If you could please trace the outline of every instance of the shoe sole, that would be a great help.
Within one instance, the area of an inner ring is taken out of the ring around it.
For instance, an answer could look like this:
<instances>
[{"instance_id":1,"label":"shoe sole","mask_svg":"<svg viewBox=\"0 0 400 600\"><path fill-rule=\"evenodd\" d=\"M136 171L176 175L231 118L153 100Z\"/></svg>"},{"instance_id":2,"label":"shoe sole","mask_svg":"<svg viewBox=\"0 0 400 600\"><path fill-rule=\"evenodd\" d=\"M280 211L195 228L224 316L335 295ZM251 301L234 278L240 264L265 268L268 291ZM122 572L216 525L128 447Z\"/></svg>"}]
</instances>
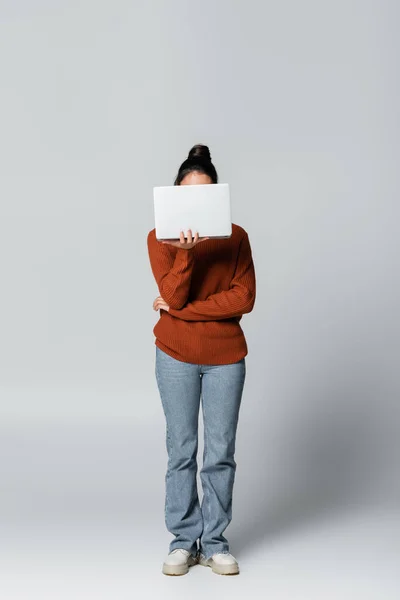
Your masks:
<instances>
[{"instance_id":1,"label":"shoe sole","mask_svg":"<svg viewBox=\"0 0 400 600\"><path fill-rule=\"evenodd\" d=\"M170 565L165 563L163 564L162 573L166 575L173 576L179 576L187 574L189 570L189 567L193 566L197 564L197 559L192 556L188 558L188 562L184 564L180 565Z\"/></svg>"},{"instance_id":2,"label":"shoe sole","mask_svg":"<svg viewBox=\"0 0 400 600\"><path fill-rule=\"evenodd\" d=\"M214 573L221 575L238 575L240 571L239 572L239 567L237 564L231 565L216 565L212 559L211 564L206 560L200 558L198 561L199 564L206 567L210 567Z\"/></svg>"}]
</instances>

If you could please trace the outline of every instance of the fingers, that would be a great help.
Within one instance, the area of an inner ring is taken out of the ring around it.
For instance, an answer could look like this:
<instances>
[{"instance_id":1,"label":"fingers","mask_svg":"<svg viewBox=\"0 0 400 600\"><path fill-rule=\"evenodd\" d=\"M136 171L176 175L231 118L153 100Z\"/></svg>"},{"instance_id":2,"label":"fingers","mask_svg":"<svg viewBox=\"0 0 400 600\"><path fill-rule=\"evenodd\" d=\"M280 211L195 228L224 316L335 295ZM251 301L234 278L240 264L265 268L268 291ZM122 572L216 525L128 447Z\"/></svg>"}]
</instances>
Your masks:
<instances>
[{"instance_id":1,"label":"fingers","mask_svg":"<svg viewBox=\"0 0 400 600\"><path fill-rule=\"evenodd\" d=\"M185 246L189 244L193 244L194 245L201 241L204 241L210 239L209 237L199 237L199 233L200 232L196 231L194 237L191 229L188 229L186 238L185 239L184 231L180 231L179 239L180 240L176 242L168 240L160 240L164 244L168 244L178 246L183 245Z\"/></svg>"},{"instance_id":2,"label":"fingers","mask_svg":"<svg viewBox=\"0 0 400 600\"><path fill-rule=\"evenodd\" d=\"M165 306L165 303L161 297L159 298L157 298L154 304L154 310L156 310L156 311L163 307L164 304Z\"/></svg>"},{"instance_id":3,"label":"fingers","mask_svg":"<svg viewBox=\"0 0 400 600\"><path fill-rule=\"evenodd\" d=\"M168 311L169 311L169 305L165 302L161 296L158 296L153 303L153 309L156 311L162 309Z\"/></svg>"}]
</instances>

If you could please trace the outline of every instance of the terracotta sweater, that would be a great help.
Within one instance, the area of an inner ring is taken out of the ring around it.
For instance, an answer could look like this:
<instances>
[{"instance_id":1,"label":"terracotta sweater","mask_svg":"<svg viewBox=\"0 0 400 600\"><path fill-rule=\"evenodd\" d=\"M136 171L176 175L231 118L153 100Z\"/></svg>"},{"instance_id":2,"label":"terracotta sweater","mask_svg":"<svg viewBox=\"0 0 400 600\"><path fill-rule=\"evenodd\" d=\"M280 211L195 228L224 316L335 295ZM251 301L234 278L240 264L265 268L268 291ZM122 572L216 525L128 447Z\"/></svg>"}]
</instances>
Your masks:
<instances>
[{"instance_id":1,"label":"terracotta sweater","mask_svg":"<svg viewBox=\"0 0 400 600\"><path fill-rule=\"evenodd\" d=\"M229 364L241 360L248 352L245 336L239 323L243 314L252 311L255 302L256 290L255 273L248 233L240 225L232 224L232 236L227 239L211 239L200 243L190 250L185 250L157 241L154 229L149 232L147 240L151 268L161 296L170 307L169 311L160 310L160 317L153 330L156 337L155 344L166 353L179 361L201 364Z\"/></svg>"}]
</instances>

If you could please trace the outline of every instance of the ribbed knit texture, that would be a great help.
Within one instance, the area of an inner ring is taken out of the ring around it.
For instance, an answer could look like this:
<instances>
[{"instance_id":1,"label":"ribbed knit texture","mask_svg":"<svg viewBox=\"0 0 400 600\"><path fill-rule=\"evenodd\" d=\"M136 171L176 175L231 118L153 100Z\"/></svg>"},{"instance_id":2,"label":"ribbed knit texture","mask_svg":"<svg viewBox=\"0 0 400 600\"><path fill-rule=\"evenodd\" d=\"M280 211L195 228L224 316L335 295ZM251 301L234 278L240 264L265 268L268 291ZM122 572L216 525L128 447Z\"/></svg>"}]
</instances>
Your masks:
<instances>
[{"instance_id":1,"label":"ribbed knit texture","mask_svg":"<svg viewBox=\"0 0 400 600\"><path fill-rule=\"evenodd\" d=\"M161 296L170 307L169 311L161 310L159 319L153 331L156 338L155 343L163 351L180 361L198 364L230 364L241 360L248 352L246 340L240 324L242 315L251 311L255 303L256 291L255 272L250 244L247 232L240 225L232 224L232 236L227 239L211 239L198 243L193 249L185 250L157 241L154 229L149 232L147 240L151 268Z\"/></svg>"}]
</instances>

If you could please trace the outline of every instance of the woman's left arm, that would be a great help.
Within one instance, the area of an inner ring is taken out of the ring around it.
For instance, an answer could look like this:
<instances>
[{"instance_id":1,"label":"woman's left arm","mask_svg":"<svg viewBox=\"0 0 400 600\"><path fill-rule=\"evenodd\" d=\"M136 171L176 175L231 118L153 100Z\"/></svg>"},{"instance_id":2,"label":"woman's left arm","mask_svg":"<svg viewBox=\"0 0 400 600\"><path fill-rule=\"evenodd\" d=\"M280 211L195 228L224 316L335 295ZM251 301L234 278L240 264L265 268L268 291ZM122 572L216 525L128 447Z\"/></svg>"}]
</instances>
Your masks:
<instances>
[{"instance_id":1,"label":"woman's left arm","mask_svg":"<svg viewBox=\"0 0 400 600\"><path fill-rule=\"evenodd\" d=\"M229 290L216 293L211 295L205 300L196 300L188 303L180 309L175 309L169 308L169 314L178 318L189 321L198 321L219 320L237 317L250 312L253 308L255 302L256 292L256 283L255 272L249 238L246 232L241 241L239 250L237 266Z\"/></svg>"}]
</instances>

